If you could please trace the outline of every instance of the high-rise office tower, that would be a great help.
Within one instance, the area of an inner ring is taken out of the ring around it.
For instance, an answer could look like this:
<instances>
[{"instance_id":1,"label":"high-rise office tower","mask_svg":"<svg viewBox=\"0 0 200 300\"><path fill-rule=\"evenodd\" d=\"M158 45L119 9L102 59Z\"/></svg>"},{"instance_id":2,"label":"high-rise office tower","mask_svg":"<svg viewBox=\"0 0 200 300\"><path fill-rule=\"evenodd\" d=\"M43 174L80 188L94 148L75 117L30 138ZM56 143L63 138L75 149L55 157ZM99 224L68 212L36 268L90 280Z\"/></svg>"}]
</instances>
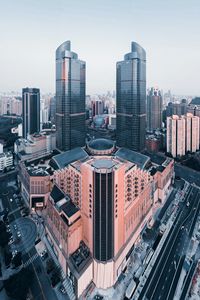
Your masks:
<instances>
[{"instance_id":1,"label":"high-rise office tower","mask_svg":"<svg viewBox=\"0 0 200 300\"><path fill-rule=\"evenodd\" d=\"M159 90L156 88L151 88L147 96L147 130L150 132L152 132L158 129L161 129L162 127L162 98L160 90Z\"/></svg>"},{"instance_id":2,"label":"high-rise office tower","mask_svg":"<svg viewBox=\"0 0 200 300\"><path fill-rule=\"evenodd\" d=\"M125 147L136 151L140 151L144 150L145 146L146 113L146 55L145 51L141 46L134 42L132 42L131 52L124 56L124 61L117 62L117 73L116 92L117 90L116 98L116 102L117 128L116 132L117 140L117 145L121 147Z\"/></svg>"},{"instance_id":3,"label":"high-rise office tower","mask_svg":"<svg viewBox=\"0 0 200 300\"><path fill-rule=\"evenodd\" d=\"M104 113L104 102L101 100L96 100L91 102L92 110L92 116L100 115Z\"/></svg>"},{"instance_id":4,"label":"high-rise office tower","mask_svg":"<svg viewBox=\"0 0 200 300\"><path fill-rule=\"evenodd\" d=\"M36 88L26 88L22 89L22 106L23 126L23 136L25 139L29 135L40 131L40 90Z\"/></svg>"},{"instance_id":5,"label":"high-rise office tower","mask_svg":"<svg viewBox=\"0 0 200 300\"><path fill-rule=\"evenodd\" d=\"M177 116L185 115L187 112L187 104L186 99L182 99L180 103L175 103L169 102L166 108L166 116L168 117L174 115L179 115Z\"/></svg>"},{"instance_id":6,"label":"high-rise office tower","mask_svg":"<svg viewBox=\"0 0 200 300\"><path fill-rule=\"evenodd\" d=\"M77 147L85 145L85 62L78 59L78 55L70 50L70 41L66 41L57 48L56 53L56 130L57 148L64 151Z\"/></svg>"},{"instance_id":7,"label":"high-rise office tower","mask_svg":"<svg viewBox=\"0 0 200 300\"><path fill-rule=\"evenodd\" d=\"M50 100L50 109L49 114L50 120L52 124L55 124L56 112L56 97L52 97Z\"/></svg>"}]
</instances>

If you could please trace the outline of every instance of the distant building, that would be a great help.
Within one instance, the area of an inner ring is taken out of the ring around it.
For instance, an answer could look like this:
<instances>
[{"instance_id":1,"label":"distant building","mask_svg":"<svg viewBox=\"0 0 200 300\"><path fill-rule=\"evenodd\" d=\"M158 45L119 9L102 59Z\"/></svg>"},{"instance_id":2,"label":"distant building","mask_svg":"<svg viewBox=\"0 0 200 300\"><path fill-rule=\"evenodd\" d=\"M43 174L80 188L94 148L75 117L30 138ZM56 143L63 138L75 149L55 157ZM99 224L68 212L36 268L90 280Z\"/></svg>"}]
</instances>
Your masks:
<instances>
[{"instance_id":1,"label":"distant building","mask_svg":"<svg viewBox=\"0 0 200 300\"><path fill-rule=\"evenodd\" d=\"M116 129L116 115L114 114L109 114L109 127L108 128L113 130Z\"/></svg>"},{"instance_id":2,"label":"distant building","mask_svg":"<svg viewBox=\"0 0 200 300\"><path fill-rule=\"evenodd\" d=\"M51 97L50 102L50 120L52 124L55 124L56 120L56 97Z\"/></svg>"},{"instance_id":3,"label":"distant building","mask_svg":"<svg viewBox=\"0 0 200 300\"><path fill-rule=\"evenodd\" d=\"M56 137L55 132L50 132L46 133L29 135L26 140L22 138L17 140L16 141L14 145L14 151L15 153L21 161L29 160L33 160L39 158L41 158L51 153L56 147Z\"/></svg>"},{"instance_id":4,"label":"distant building","mask_svg":"<svg viewBox=\"0 0 200 300\"><path fill-rule=\"evenodd\" d=\"M191 104L191 102L187 107L187 112L190 113L191 113L195 116L196 116L200 117L200 105Z\"/></svg>"},{"instance_id":5,"label":"distant building","mask_svg":"<svg viewBox=\"0 0 200 300\"><path fill-rule=\"evenodd\" d=\"M166 117L171 117L173 115L179 115L177 116L185 115L187 112L187 103L185 99L182 99L181 103L175 103L169 102L166 108Z\"/></svg>"},{"instance_id":6,"label":"distant building","mask_svg":"<svg viewBox=\"0 0 200 300\"><path fill-rule=\"evenodd\" d=\"M57 149L64 151L69 150L77 147L85 145L85 62L78 59L78 55L71 51L70 41L66 41L57 48L56 53L56 119Z\"/></svg>"},{"instance_id":7,"label":"distant building","mask_svg":"<svg viewBox=\"0 0 200 300\"><path fill-rule=\"evenodd\" d=\"M192 105L196 105L200 106L200 97L196 97L193 99L192 100L190 103Z\"/></svg>"},{"instance_id":8,"label":"distant building","mask_svg":"<svg viewBox=\"0 0 200 300\"><path fill-rule=\"evenodd\" d=\"M9 168L13 166L13 154L10 152L2 152L4 153L0 153L0 171L2 171L7 168Z\"/></svg>"},{"instance_id":9,"label":"distant building","mask_svg":"<svg viewBox=\"0 0 200 300\"><path fill-rule=\"evenodd\" d=\"M21 116L22 114L22 101L19 99L14 98L16 97L6 97L2 96L4 97L0 97L0 115L14 115Z\"/></svg>"},{"instance_id":10,"label":"distant building","mask_svg":"<svg viewBox=\"0 0 200 300\"><path fill-rule=\"evenodd\" d=\"M172 154L173 157L182 156L186 154L188 152L195 152L200 149L199 148L199 117L193 115L189 113L188 113L184 116L180 117L176 115L167 118L167 152Z\"/></svg>"},{"instance_id":11,"label":"distant building","mask_svg":"<svg viewBox=\"0 0 200 300\"><path fill-rule=\"evenodd\" d=\"M147 131L149 132L153 132L158 129L159 131L162 127L162 115L163 103L161 93L161 91L156 88L151 88L148 93L147 98Z\"/></svg>"},{"instance_id":12,"label":"distant building","mask_svg":"<svg viewBox=\"0 0 200 300\"><path fill-rule=\"evenodd\" d=\"M158 152L161 147L161 143L160 140L153 135L149 135L151 136L147 136L146 139L146 150L149 152L156 152L154 153Z\"/></svg>"},{"instance_id":13,"label":"distant building","mask_svg":"<svg viewBox=\"0 0 200 300\"><path fill-rule=\"evenodd\" d=\"M97 116L95 115L100 115L104 113L104 102L100 100L96 100L91 102L92 112L92 117Z\"/></svg>"},{"instance_id":14,"label":"distant building","mask_svg":"<svg viewBox=\"0 0 200 300\"><path fill-rule=\"evenodd\" d=\"M40 131L42 131L43 125L43 124L47 124L49 121L49 108L46 104L44 99L43 98L40 102Z\"/></svg>"},{"instance_id":15,"label":"distant building","mask_svg":"<svg viewBox=\"0 0 200 300\"><path fill-rule=\"evenodd\" d=\"M36 133L40 132L40 90L36 88L24 88L22 91L22 104L23 130L23 138L27 138L27 136Z\"/></svg>"},{"instance_id":16,"label":"distant building","mask_svg":"<svg viewBox=\"0 0 200 300\"><path fill-rule=\"evenodd\" d=\"M146 116L146 55L145 51L141 46L134 42L132 42L131 52L125 55L124 60L125 61L117 62L116 102L116 114L117 120L116 129L117 145L120 147L125 147L132 150L137 151L143 151L145 147Z\"/></svg>"}]
</instances>

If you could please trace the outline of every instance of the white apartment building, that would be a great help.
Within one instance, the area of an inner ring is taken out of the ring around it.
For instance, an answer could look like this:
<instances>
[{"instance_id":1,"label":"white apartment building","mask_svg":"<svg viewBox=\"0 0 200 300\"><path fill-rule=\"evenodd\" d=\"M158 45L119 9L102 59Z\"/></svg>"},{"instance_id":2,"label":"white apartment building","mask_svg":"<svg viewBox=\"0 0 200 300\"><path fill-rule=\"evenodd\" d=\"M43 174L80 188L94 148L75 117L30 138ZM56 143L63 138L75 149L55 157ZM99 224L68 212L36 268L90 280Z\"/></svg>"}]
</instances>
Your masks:
<instances>
[{"instance_id":1,"label":"white apartment building","mask_svg":"<svg viewBox=\"0 0 200 300\"><path fill-rule=\"evenodd\" d=\"M200 132L200 120L198 116L192 116L194 115L190 113L186 113L188 114L181 116L173 115L172 117L168 117L167 120L167 152L172 154L173 157L182 156L186 154L188 152L195 152L200 149L199 148L200 140L199 136Z\"/></svg>"},{"instance_id":2,"label":"white apartment building","mask_svg":"<svg viewBox=\"0 0 200 300\"><path fill-rule=\"evenodd\" d=\"M6 152L8 153L0 153L0 171L2 171L6 168L8 168L12 166L13 164L13 154L10 152Z\"/></svg>"}]
</instances>

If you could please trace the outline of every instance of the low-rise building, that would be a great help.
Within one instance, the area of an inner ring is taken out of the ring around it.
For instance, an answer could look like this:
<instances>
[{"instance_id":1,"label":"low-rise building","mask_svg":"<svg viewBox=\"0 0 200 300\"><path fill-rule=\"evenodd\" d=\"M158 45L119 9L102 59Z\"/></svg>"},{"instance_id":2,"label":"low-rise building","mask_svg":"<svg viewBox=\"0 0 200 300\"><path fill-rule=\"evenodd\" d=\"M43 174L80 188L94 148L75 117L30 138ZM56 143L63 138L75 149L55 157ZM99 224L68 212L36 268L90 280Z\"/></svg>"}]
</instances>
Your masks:
<instances>
[{"instance_id":1,"label":"low-rise building","mask_svg":"<svg viewBox=\"0 0 200 300\"><path fill-rule=\"evenodd\" d=\"M29 135L27 139L21 138L16 141L14 147L14 151L17 156L21 161L30 160L36 159L47 155L51 153L56 147L56 139L55 132L47 132L45 133Z\"/></svg>"},{"instance_id":2,"label":"low-rise building","mask_svg":"<svg viewBox=\"0 0 200 300\"><path fill-rule=\"evenodd\" d=\"M28 166L25 162L21 162L18 164L19 176L19 183L21 186L21 194L23 198L30 207L32 209L38 209L36 208L42 209L46 207L46 205L51 189L51 179L50 170L45 166L36 166L28 164Z\"/></svg>"}]
</instances>

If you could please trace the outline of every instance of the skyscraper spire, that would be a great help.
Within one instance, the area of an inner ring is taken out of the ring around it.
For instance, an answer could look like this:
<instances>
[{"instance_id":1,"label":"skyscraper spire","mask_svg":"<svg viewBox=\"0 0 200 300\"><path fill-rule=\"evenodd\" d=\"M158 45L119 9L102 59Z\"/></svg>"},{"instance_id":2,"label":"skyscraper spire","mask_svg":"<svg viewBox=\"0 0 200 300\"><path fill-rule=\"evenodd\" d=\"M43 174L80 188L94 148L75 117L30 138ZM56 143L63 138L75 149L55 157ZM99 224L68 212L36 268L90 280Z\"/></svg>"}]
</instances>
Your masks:
<instances>
[{"instance_id":1,"label":"skyscraper spire","mask_svg":"<svg viewBox=\"0 0 200 300\"><path fill-rule=\"evenodd\" d=\"M131 47L132 51L124 56L124 61L118 62L117 65L116 99L117 115L117 128L116 132L117 138L117 145L121 147L125 147L137 151L143 151L145 147L145 139L146 117L146 55L145 51L141 46L134 42L132 42Z\"/></svg>"},{"instance_id":2,"label":"skyscraper spire","mask_svg":"<svg viewBox=\"0 0 200 300\"><path fill-rule=\"evenodd\" d=\"M57 148L63 151L69 150L78 147L85 146L85 62L78 59L78 55L71 51L71 45L70 41L66 41L59 46L56 51L56 130L57 134L56 138L57 142Z\"/></svg>"}]
</instances>

